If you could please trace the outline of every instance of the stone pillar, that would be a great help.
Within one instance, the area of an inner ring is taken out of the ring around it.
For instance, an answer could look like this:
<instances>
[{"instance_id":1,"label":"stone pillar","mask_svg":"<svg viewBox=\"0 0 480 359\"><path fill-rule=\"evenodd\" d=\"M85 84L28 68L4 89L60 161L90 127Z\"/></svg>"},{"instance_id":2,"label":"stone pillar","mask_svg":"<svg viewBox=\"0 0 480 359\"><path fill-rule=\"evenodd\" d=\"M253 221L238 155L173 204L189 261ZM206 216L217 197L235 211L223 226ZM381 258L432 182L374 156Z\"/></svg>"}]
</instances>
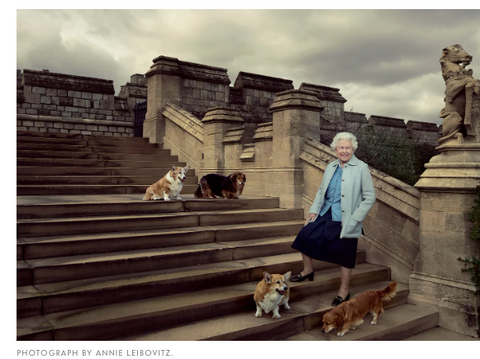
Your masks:
<instances>
[{"instance_id":1,"label":"stone pillar","mask_svg":"<svg viewBox=\"0 0 480 359\"><path fill-rule=\"evenodd\" d=\"M269 176L269 183L266 187L266 195L279 197L281 208L302 208L303 185L304 185L303 171L299 156L307 139L320 140L320 114L323 108L314 93L298 90L290 90L278 93L270 108L273 115L273 164Z\"/></svg>"},{"instance_id":2,"label":"stone pillar","mask_svg":"<svg viewBox=\"0 0 480 359\"><path fill-rule=\"evenodd\" d=\"M244 120L240 116L239 111L228 107L215 107L210 109L209 109L202 120L204 127L204 156L202 172L205 173L220 173L225 167L225 154L223 141L225 133L231 128L240 126L244 124Z\"/></svg>"},{"instance_id":3,"label":"stone pillar","mask_svg":"<svg viewBox=\"0 0 480 359\"><path fill-rule=\"evenodd\" d=\"M480 144L471 136L464 137L458 133L456 138L438 147L440 154L434 157L425 165L426 169L415 186L421 193L420 232L419 252L414 264L414 271L410 278L408 302L437 309L440 314L440 326L452 330L476 337L480 334L479 323L480 293L470 279L470 274L460 272L464 265L457 258L471 258L475 245L471 239L472 222L467 217L472 211L476 194L476 186L480 184Z\"/></svg>"},{"instance_id":4,"label":"stone pillar","mask_svg":"<svg viewBox=\"0 0 480 359\"><path fill-rule=\"evenodd\" d=\"M168 101L180 101L181 95L182 73L178 59L163 56L159 56L153 60L154 63L145 75L147 79L147 112L145 118L143 131L143 137L149 138L149 142L163 144L163 140L165 132L165 119L162 113Z\"/></svg>"}]
</instances>

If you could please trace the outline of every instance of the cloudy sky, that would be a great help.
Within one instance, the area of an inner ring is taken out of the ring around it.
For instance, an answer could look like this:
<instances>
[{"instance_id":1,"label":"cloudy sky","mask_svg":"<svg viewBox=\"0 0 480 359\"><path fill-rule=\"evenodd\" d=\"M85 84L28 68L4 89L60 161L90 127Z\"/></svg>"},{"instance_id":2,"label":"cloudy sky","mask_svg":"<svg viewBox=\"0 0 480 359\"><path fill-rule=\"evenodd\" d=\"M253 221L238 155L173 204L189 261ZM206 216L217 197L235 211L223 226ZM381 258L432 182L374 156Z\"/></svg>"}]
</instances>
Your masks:
<instances>
[{"instance_id":1,"label":"cloudy sky","mask_svg":"<svg viewBox=\"0 0 480 359\"><path fill-rule=\"evenodd\" d=\"M339 88L342 95L348 100L344 108L349 111L394 117L405 119L441 123L437 113L443 108L444 86L439 63L441 52L444 47L459 43L475 58L470 66L474 71L474 77L480 78L480 10L326 10L318 9L262 10L165 9L161 10L17 10L17 69L49 70L55 72L113 80L117 94L121 86L129 81L132 74L148 72L154 58L160 55L175 57L180 60L227 68L232 87L239 71L248 72L292 80L296 89L304 82Z\"/></svg>"}]
</instances>

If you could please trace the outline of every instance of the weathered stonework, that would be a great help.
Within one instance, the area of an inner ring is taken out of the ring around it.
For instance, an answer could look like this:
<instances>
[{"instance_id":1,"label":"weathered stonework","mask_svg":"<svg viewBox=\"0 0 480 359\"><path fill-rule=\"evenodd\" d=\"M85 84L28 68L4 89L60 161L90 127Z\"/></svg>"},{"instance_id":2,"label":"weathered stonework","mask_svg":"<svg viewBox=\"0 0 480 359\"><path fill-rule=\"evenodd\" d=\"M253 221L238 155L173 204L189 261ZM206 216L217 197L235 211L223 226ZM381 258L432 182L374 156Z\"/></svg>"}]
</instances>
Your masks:
<instances>
[{"instance_id":1,"label":"weathered stonework","mask_svg":"<svg viewBox=\"0 0 480 359\"><path fill-rule=\"evenodd\" d=\"M273 160L267 195L280 197L280 206L286 208L302 208L303 187L304 179L300 161L300 154L306 141L310 139L320 141L320 113L323 109L318 99L313 93L299 90L292 90L279 93L269 110L273 113Z\"/></svg>"},{"instance_id":2,"label":"weathered stonework","mask_svg":"<svg viewBox=\"0 0 480 359\"><path fill-rule=\"evenodd\" d=\"M470 258L475 248L470 232L472 225L468 218L473 206L477 187L480 183L480 145L474 133L459 131L451 136L442 138L437 149L441 154L434 157L425 165L426 169L415 186L421 193L420 238L419 254L415 261L414 271L410 279L410 287L409 302L434 308L440 312L440 326L476 337L480 336L480 290L471 282L469 273L462 273L463 264L457 258ZM475 114L475 108L480 101L480 96L471 93L465 104L467 112L474 114L471 122L480 121L480 117Z\"/></svg>"},{"instance_id":3,"label":"weathered stonework","mask_svg":"<svg viewBox=\"0 0 480 359\"><path fill-rule=\"evenodd\" d=\"M344 116L344 103L348 101L340 94L339 89L330 87L317 85L306 83L302 83L299 89L301 90L313 92L317 97L320 101L320 105L325 109L322 111L322 115L329 123L340 123L345 121Z\"/></svg>"},{"instance_id":4,"label":"weathered stonework","mask_svg":"<svg viewBox=\"0 0 480 359\"><path fill-rule=\"evenodd\" d=\"M235 127L244 123L244 121L236 110L224 107L215 107L208 111L202 121L204 125L204 134L205 138L204 145L204 159L202 171L208 173L215 172L217 168L225 168L225 153L223 140L228 129Z\"/></svg>"},{"instance_id":5,"label":"weathered stonework","mask_svg":"<svg viewBox=\"0 0 480 359\"><path fill-rule=\"evenodd\" d=\"M133 108L136 102L146 99L146 86L139 84L127 84L121 97L114 97L113 81L79 76L52 73L47 70L41 71L26 70L17 73L17 130L94 135L133 136ZM133 95L130 90L134 87L138 88Z\"/></svg>"}]
</instances>

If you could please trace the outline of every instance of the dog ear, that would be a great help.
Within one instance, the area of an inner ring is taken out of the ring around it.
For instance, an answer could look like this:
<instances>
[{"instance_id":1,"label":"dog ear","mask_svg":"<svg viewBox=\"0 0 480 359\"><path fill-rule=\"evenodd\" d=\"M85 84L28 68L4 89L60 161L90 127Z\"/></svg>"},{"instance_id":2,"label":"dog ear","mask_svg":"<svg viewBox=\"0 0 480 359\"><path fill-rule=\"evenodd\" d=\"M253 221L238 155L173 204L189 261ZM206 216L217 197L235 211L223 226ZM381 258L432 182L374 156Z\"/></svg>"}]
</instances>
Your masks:
<instances>
[{"instance_id":1,"label":"dog ear","mask_svg":"<svg viewBox=\"0 0 480 359\"><path fill-rule=\"evenodd\" d=\"M176 166L172 164L171 165L171 170L175 171L176 170Z\"/></svg>"},{"instance_id":2,"label":"dog ear","mask_svg":"<svg viewBox=\"0 0 480 359\"><path fill-rule=\"evenodd\" d=\"M264 272L263 274L265 282L267 283L271 283L272 279L271 275L268 272Z\"/></svg>"},{"instance_id":3,"label":"dog ear","mask_svg":"<svg viewBox=\"0 0 480 359\"><path fill-rule=\"evenodd\" d=\"M341 327L343 325L344 319L341 315L336 315L333 320L331 324L333 324L334 327L337 328Z\"/></svg>"},{"instance_id":4,"label":"dog ear","mask_svg":"<svg viewBox=\"0 0 480 359\"><path fill-rule=\"evenodd\" d=\"M288 281L292 273L290 270L289 272L285 273L284 276L285 281Z\"/></svg>"}]
</instances>

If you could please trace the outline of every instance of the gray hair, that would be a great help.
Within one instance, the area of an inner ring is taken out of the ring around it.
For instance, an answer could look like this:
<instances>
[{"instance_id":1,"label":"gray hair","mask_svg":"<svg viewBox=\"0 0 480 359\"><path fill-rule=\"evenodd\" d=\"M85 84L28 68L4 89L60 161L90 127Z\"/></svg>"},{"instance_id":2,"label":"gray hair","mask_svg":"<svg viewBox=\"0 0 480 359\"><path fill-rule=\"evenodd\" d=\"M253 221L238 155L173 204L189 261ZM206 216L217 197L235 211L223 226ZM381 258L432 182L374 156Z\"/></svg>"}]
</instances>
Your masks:
<instances>
[{"instance_id":1,"label":"gray hair","mask_svg":"<svg viewBox=\"0 0 480 359\"><path fill-rule=\"evenodd\" d=\"M337 134L336 134L330 146L333 150L336 150L337 144L339 140L348 140L352 144L354 152L358 147L358 143L356 137L356 136L351 133L347 132L341 132Z\"/></svg>"}]
</instances>

